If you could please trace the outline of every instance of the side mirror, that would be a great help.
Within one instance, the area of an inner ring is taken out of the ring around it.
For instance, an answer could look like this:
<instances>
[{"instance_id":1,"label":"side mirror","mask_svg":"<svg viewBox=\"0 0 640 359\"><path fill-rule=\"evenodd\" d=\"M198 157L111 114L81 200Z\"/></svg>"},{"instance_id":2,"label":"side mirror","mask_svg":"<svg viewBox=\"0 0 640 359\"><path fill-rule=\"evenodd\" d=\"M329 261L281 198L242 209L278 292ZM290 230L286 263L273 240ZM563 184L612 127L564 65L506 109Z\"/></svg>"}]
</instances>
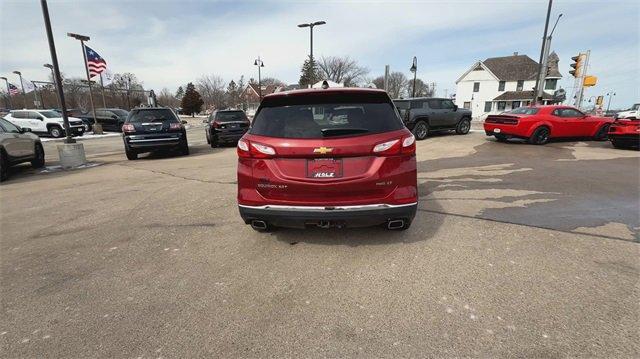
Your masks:
<instances>
[{"instance_id":1,"label":"side mirror","mask_svg":"<svg viewBox=\"0 0 640 359\"><path fill-rule=\"evenodd\" d=\"M456 105L455 104L453 110L454 112L458 110L458 106Z\"/></svg>"},{"instance_id":2,"label":"side mirror","mask_svg":"<svg viewBox=\"0 0 640 359\"><path fill-rule=\"evenodd\" d=\"M23 127L22 127L20 132L23 133L33 132L32 131L32 129L31 128Z\"/></svg>"},{"instance_id":3,"label":"side mirror","mask_svg":"<svg viewBox=\"0 0 640 359\"><path fill-rule=\"evenodd\" d=\"M186 124L189 123L185 120L182 120L181 122L182 124Z\"/></svg>"}]
</instances>

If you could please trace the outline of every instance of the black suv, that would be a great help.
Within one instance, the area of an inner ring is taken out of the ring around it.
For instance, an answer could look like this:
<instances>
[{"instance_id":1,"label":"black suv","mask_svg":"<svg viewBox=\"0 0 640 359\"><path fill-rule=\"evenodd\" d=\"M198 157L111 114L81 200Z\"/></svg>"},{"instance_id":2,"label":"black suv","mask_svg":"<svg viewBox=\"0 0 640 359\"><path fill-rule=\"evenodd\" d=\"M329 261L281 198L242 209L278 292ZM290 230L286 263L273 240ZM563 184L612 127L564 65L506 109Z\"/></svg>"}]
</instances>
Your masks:
<instances>
[{"instance_id":1,"label":"black suv","mask_svg":"<svg viewBox=\"0 0 640 359\"><path fill-rule=\"evenodd\" d=\"M126 155L129 160L136 160L139 153L148 152L165 149L174 149L178 151L183 155L188 155L189 151L185 126L186 121L180 121L176 114L169 108L156 108L138 108L131 111L123 126L123 137Z\"/></svg>"},{"instance_id":2,"label":"black suv","mask_svg":"<svg viewBox=\"0 0 640 359\"><path fill-rule=\"evenodd\" d=\"M459 134L467 134L471 126L471 111L466 109L460 109L451 99L441 98L411 98L409 99L403 99L393 100L401 116L406 127L412 131L417 140L421 140L427 137L430 131L454 130Z\"/></svg>"},{"instance_id":3,"label":"black suv","mask_svg":"<svg viewBox=\"0 0 640 359\"><path fill-rule=\"evenodd\" d=\"M92 111L86 112L79 109L71 109L67 110L68 116L76 117L82 120L85 127L85 132L91 131L96 120L102 127L106 131L120 132L121 128L129 113L125 110L113 108L104 109L100 108L95 110L95 119Z\"/></svg>"},{"instance_id":4,"label":"black suv","mask_svg":"<svg viewBox=\"0 0 640 359\"><path fill-rule=\"evenodd\" d=\"M208 125L205 128L207 142L214 148L223 142L230 142L235 143L246 133L250 126L250 123L244 111L240 110L215 110L206 120L202 121Z\"/></svg>"}]
</instances>

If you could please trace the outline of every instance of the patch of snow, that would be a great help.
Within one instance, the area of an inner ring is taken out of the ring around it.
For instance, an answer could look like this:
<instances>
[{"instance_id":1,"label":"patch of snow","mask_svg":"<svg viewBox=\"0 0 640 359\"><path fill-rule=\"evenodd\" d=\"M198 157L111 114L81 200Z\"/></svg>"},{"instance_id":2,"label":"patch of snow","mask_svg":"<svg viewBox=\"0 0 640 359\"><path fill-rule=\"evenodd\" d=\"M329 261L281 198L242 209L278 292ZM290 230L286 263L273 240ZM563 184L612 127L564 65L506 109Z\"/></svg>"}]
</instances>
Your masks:
<instances>
[{"instance_id":1,"label":"patch of snow","mask_svg":"<svg viewBox=\"0 0 640 359\"><path fill-rule=\"evenodd\" d=\"M48 166L43 169L38 173L48 173L59 172L64 170L68 170L85 169L94 167L102 165L102 163L99 163L89 162L84 165L68 169L64 169L63 167L59 165L53 166Z\"/></svg>"}]
</instances>

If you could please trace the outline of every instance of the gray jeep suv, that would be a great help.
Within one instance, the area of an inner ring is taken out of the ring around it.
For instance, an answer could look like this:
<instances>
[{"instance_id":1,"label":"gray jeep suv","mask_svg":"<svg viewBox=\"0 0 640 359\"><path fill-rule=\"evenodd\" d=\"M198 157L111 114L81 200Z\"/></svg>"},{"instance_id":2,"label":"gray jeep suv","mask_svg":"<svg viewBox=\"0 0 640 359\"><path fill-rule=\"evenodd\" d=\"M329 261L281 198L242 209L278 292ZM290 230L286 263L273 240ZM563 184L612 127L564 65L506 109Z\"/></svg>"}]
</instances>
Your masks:
<instances>
[{"instance_id":1,"label":"gray jeep suv","mask_svg":"<svg viewBox=\"0 0 640 359\"><path fill-rule=\"evenodd\" d=\"M393 101L397 108L406 127L412 131L417 140L421 140L427 137L430 131L434 131L455 130L457 134L468 134L471 124L471 111L466 109L462 109L455 105L451 99L441 98L411 98L409 99L398 99Z\"/></svg>"},{"instance_id":2,"label":"gray jeep suv","mask_svg":"<svg viewBox=\"0 0 640 359\"><path fill-rule=\"evenodd\" d=\"M8 167L24 162L31 162L31 165L35 168L43 167L45 163L45 157L42 145L38 136L32 134L30 129L16 126L4 119L0 117L0 181L4 181L8 176Z\"/></svg>"}]
</instances>

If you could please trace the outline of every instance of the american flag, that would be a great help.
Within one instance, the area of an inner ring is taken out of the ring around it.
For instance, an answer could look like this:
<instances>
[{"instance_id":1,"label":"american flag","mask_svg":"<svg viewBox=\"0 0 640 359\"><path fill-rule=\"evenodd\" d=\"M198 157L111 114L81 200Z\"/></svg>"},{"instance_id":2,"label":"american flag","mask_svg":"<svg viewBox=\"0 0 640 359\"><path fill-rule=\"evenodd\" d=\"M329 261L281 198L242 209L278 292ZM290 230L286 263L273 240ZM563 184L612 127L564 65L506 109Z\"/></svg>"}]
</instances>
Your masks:
<instances>
[{"instance_id":1,"label":"american flag","mask_svg":"<svg viewBox=\"0 0 640 359\"><path fill-rule=\"evenodd\" d=\"M105 60L96 52L87 46L85 44L85 48L87 59L87 66L89 70L90 76L91 78L105 71L107 64Z\"/></svg>"},{"instance_id":2,"label":"american flag","mask_svg":"<svg viewBox=\"0 0 640 359\"><path fill-rule=\"evenodd\" d=\"M19 94L20 91L19 90L16 86L10 83L8 84L9 88L9 91L10 95L15 95Z\"/></svg>"}]
</instances>

